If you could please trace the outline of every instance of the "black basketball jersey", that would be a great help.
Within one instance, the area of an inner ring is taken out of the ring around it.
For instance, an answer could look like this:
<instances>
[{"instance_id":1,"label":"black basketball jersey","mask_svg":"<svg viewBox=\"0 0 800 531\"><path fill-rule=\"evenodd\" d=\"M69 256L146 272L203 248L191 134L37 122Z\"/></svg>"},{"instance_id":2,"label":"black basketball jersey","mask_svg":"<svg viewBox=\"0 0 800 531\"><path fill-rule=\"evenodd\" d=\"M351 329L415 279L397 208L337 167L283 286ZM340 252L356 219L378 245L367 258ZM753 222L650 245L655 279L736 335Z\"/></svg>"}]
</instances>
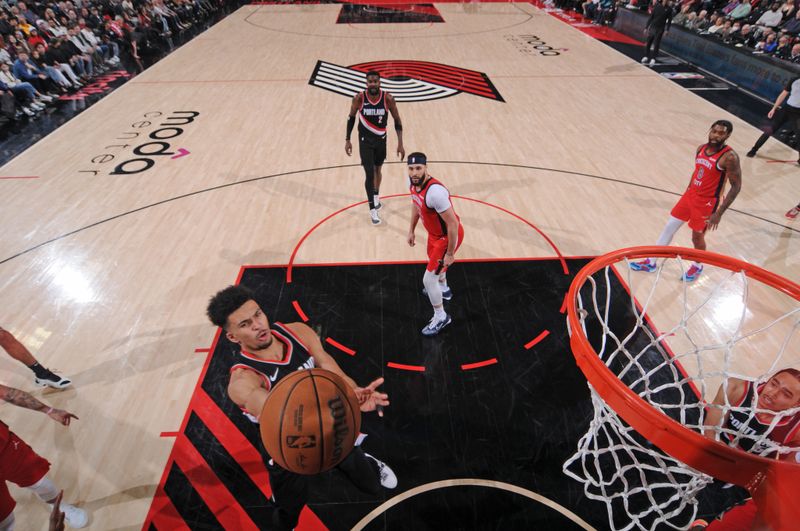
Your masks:
<instances>
[{"instance_id":1,"label":"black basketball jersey","mask_svg":"<svg viewBox=\"0 0 800 531\"><path fill-rule=\"evenodd\" d=\"M362 105L358 112L359 122L359 136L369 135L371 137L385 138L387 129L388 111L386 104L386 93L381 89L377 101L373 102L370 99L367 91L363 91Z\"/></svg>"},{"instance_id":2,"label":"black basketball jersey","mask_svg":"<svg viewBox=\"0 0 800 531\"><path fill-rule=\"evenodd\" d=\"M271 331L273 338L283 344L284 354L282 360L269 361L258 358L243 350L238 353L237 358L230 371L241 369L251 370L260 376L264 382L268 392L276 382L295 371L313 368L315 364L314 359L309 353L308 349L292 331L282 324L276 322L271 324ZM252 421L258 423L258 418L243 409L243 413Z\"/></svg>"},{"instance_id":3,"label":"black basketball jersey","mask_svg":"<svg viewBox=\"0 0 800 531\"><path fill-rule=\"evenodd\" d=\"M751 419L749 411L731 410L725 423L724 428L747 435L738 440L738 446L744 450L759 453L771 446L768 442L756 444L757 440L767 432L770 423L763 424L754 414ZM800 412L780 419L767 437L771 441L783 445L787 443L800 429ZM755 392L756 388L754 382L746 381L747 389L741 401L737 404L731 404L735 407L746 408L756 408ZM735 439L734 435L725 433L724 436L730 444Z\"/></svg>"}]
</instances>

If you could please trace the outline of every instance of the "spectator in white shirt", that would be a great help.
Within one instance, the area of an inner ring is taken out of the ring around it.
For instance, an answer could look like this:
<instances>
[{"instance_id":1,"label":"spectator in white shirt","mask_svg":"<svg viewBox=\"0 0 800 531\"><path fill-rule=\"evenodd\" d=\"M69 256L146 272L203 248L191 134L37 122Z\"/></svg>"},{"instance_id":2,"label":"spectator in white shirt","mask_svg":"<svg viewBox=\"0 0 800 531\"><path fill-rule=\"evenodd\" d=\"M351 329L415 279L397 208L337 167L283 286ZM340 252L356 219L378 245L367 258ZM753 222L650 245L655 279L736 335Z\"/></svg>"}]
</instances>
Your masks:
<instances>
[{"instance_id":1,"label":"spectator in white shirt","mask_svg":"<svg viewBox=\"0 0 800 531\"><path fill-rule=\"evenodd\" d=\"M768 11L764 12L755 23L756 26L774 28L781 22L783 15L780 9L780 3L773 3Z\"/></svg>"}]
</instances>

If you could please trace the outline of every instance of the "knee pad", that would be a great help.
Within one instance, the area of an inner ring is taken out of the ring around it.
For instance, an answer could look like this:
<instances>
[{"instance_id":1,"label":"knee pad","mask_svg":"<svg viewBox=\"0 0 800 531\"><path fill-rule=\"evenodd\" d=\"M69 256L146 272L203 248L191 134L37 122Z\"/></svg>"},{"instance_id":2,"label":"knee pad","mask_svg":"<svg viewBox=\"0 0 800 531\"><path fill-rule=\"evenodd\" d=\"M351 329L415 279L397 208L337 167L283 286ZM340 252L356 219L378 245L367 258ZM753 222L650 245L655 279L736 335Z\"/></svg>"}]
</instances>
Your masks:
<instances>
[{"instance_id":1,"label":"knee pad","mask_svg":"<svg viewBox=\"0 0 800 531\"><path fill-rule=\"evenodd\" d=\"M426 271L423 277L423 283L430 301L433 306L442 306L442 299L441 288L439 284L439 279L438 275L431 271Z\"/></svg>"},{"instance_id":2,"label":"knee pad","mask_svg":"<svg viewBox=\"0 0 800 531\"><path fill-rule=\"evenodd\" d=\"M59 491L53 482L46 476L37 482L25 488L33 491L42 501L49 502L55 499L58 495Z\"/></svg>"}]
</instances>

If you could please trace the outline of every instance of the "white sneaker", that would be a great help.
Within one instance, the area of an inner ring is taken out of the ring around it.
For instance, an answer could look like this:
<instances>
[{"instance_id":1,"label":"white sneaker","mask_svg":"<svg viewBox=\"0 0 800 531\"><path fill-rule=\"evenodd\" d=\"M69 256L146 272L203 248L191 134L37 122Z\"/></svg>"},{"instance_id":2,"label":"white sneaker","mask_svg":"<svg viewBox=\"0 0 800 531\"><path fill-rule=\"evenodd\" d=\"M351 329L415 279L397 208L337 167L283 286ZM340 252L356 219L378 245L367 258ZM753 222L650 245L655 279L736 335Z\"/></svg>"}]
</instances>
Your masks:
<instances>
[{"instance_id":1,"label":"white sneaker","mask_svg":"<svg viewBox=\"0 0 800 531\"><path fill-rule=\"evenodd\" d=\"M29 107L36 111L39 111L44 109L46 107L42 104L37 102L32 102Z\"/></svg>"},{"instance_id":2,"label":"white sneaker","mask_svg":"<svg viewBox=\"0 0 800 531\"><path fill-rule=\"evenodd\" d=\"M380 482L383 487L389 489L394 489L398 483L397 477L388 465L369 454L365 452L364 455L377 463L380 476Z\"/></svg>"},{"instance_id":3,"label":"white sneaker","mask_svg":"<svg viewBox=\"0 0 800 531\"><path fill-rule=\"evenodd\" d=\"M434 316L429 323L429 324L424 327L421 332L423 335L428 337L436 335L446 326L450 324L452 320L449 314L445 314L445 317L438 321L435 315Z\"/></svg>"},{"instance_id":4,"label":"white sneaker","mask_svg":"<svg viewBox=\"0 0 800 531\"><path fill-rule=\"evenodd\" d=\"M372 224L376 226L381 224L383 222L382 221L379 216L377 209L372 209L371 208L370 213Z\"/></svg>"},{"instance_id":5,"label":"white sneaker","mask_svg":"<svg viewBox=\"0 0 800 531\"><path fill-rule=\"evenodd\" d=\"M86 511L69 504L61 503L60 506L60 510L64 513L65 517L64 520L67 525L72 528L84 528L88 523L88 515ZM52 505L50 505L51 509Z\"/></svg>"},{"instance_id":6,"label":"white sneaker","mask_svg":"<svg viewBox=\"0 0 800 531\"><path fill-rule=\"evenodd\" d=\"M30 108L26 107L22 107L22 111L28 116L31 117L35 115L35 114Z\"/></svg>"},{"instance_id":7,"label":"white sneaker","mask_svg":"<svg viewBox=\"0 0 800 531\"><path fill-rule=\"evenodd\" d=\"M645 56L641 59L641 63L644 64L648 62L649 58Z\"/></svg>"},{"instance_id":8,"label":"white sneaker","mask_svg":"<svg viewBox=\"0 0 800 531\"><path fill-rule=\"evenodd\" d=\"M43 95L39 96L40 101L49 102L50 102L54 99L52 97L46 94L41 94Z\"/></svg>"},{"instance_id":9,"label":"white sneaker","mask_svg":"<svg viewBox=\"0 0 800 531\"><path fill-rule=\"evenodd\" d=\"M650 59L649 64L649 66L654 66L656 63L656 59Z\"/></svg>"}]
</instances>

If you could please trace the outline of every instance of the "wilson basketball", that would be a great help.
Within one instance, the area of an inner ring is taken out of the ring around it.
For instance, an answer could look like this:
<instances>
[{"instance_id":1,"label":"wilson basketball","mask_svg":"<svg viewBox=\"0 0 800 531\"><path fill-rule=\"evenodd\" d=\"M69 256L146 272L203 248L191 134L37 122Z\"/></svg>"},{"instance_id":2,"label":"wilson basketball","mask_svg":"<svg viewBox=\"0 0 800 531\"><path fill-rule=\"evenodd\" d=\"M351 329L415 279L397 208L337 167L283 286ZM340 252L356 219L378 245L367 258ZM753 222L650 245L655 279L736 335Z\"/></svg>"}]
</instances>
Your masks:
<instances>
[{"instance_id":1,"label":"wilson basketball","mask_svg":"<svg viewBox=\"0 0 800 531\"><path fill-rule=\"evenodd\" d=\"M331 469L343 460L352 450L359 432L361 417L356 396L352 388L339 376L327 370L316 368L295 372L281 379L270 392L260 417L260 432L265 448L274 461L281 467L299 474L312 475Z\"/></svg>"}]
</instances>

